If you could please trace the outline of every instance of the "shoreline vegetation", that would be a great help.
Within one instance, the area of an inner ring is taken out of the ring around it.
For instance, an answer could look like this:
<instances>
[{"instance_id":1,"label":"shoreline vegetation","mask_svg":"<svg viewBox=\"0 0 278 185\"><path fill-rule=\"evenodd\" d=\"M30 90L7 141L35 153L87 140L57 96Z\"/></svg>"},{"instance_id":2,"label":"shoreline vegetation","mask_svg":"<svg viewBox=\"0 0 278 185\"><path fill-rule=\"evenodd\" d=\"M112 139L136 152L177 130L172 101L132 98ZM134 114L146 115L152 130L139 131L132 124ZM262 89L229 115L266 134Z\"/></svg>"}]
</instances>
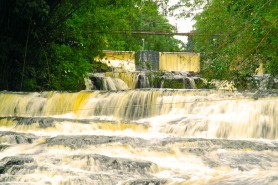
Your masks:
<instances>
[{"instance_id":1,"label":"shoreline vegetation","mask_svg":"<svg viewBox=\"0 0 278 185\"><path fill-rule=\"evenodd\" d=\"M254 75L257 67L263 65L264 73L270 75L274 79L278 76L277 31L277 0L246 0L239 2L232 0L213 0L208 3L203 0L191 4L186 0L180 0L170 6L162 0L149 0L145 1L137 0L124 1L120 0L87 0L83 1L65 0L60 1L44 0L39 1L33 0L3 0L0 4L0 90L15 91L49 91L53 90L66 91L79 91L85 88L84 79L90 73L106 72L110 70L106 65L94 61L97 56L103 56L102 50L133 51L143 50L164 51L187 51L201 53L201 76L209 81L213 79L230 81L235 83L236 88L243 89L248 89L248 84ZM188 36L188 43L183 43L172 36L158 35L133 35L131 31L176 32L175 26L170 25L166 17L170 14L174 14L179 9L178 17L194 17L195 23L192 36ZM124 34L115 34L115 31L124 32ZM193 11L199 8L203 11Z\"/></svg>"}]
</instances>

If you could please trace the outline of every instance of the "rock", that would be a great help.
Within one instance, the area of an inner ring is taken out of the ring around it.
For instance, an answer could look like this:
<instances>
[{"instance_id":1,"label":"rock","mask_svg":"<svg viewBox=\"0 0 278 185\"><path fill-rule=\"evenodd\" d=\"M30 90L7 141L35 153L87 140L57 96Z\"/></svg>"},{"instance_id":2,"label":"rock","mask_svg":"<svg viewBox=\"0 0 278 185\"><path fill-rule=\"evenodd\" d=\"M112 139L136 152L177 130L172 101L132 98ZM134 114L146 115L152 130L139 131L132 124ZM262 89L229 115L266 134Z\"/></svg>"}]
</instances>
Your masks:
<instances>
[{"instance_id":1,"label":"rock","mask_svg":"<svg viewBox=\"0 0 278 185\"><path fill-rule=\"evenodd\" d=\"M132 146L143 147L147 146L147 141L143 139L137 138L121 137L99 136L89 135L65 136L61 135L56 137L50 138L46 140L45 144L49 146L60 145L61 145L72 148L73 149L80 148L92 145L98 145L108 143L115 143L128 144Z\"/></svg>"},{"instance_id":2,"label":"rock","mask_svg":"<svg viewBox=\"0 0 278 185\"><path fill-rule=\"evenodd\" d=\"M13 156L11 157L7 157L3 158L0 162L0 174L4 174L8 172L12 168L19 168L25 164L28 163L33 163L34 161L34 159L30 157L18 156ZM22 168L24 168L23 166Z\"/></svg>"},{"instance_id":3,"label":"rock","mask_svg":"<svg viewBox=\"0 0 278 185\"><path fill-rule=\"evenodd\" d=\"M123 183L123 185L162 185L167 183L167 181L163 179L139 179L135 180L131 180Z\"/></svg>"},{"instance_id":4,"label":"rock","mask_svg":"<svg viewBox=\"0 0 278 185\"><path fill-rule=\"evenodd\" d=\"M29 144L33 143L34 140L38 139L37 136L33 135L34 134L22 133L14 132L4 131L0 131L0 143L11 144L22 144L29 143Z\"/></svg>"}]
</instances>

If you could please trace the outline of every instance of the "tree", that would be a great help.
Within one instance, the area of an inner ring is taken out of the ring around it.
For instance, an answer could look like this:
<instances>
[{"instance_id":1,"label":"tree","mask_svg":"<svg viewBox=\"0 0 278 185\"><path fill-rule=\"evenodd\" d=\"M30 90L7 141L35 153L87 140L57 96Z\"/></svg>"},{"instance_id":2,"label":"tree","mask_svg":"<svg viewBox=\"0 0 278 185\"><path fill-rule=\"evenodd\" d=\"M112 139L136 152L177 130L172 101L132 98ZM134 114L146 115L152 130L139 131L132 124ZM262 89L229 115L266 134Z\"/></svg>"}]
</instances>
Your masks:
<instances>
[{"instance_id":1,"label":"tree","mask_svg":"<svg viewBox=\"0 0 278 185\"><path fill-rule=\"evenodd\" d=\"M64 29L67 21L72 15L82 4L77 1L66 1L68 0L60 1L42 0L38 1L34 0L1 0L0 9L2 19L0 23L1 31L0 38L1 42L0 47L1 52L0 57L1 62L0 73L1 71L0 89L13 90L38 90L63 89L68 88L69 90L76 89L77 83L73 86L68 84L60 78L58 83L56 79L61 73L68 71L68 65L58 65L57 63L60 56L55 55L54 49L59 52L58 48L52 47L53 46L61 45L62 47L67 46L73 46L73 41L68 37L67 39L63 40ZM83 79L82 73L71 76L67 75L67 76L73 78L67 81L72 82L77 75L79 82L81 78ZM74 66L78 69L78 64ZM85 60L81 58L80 60Z\"/></svg>"},{"instance_id":2,"label":"tree","mask_svg":"<svg viewBox=\"0 0 278 185\"><path fill-rule=\"evenodd\" d=\"M181 0L171 8L184 7L182 16L192 16L192 12L196 23L194 26L194 33L196 34L193 38L195 51L203 53L202 61L204 68L204 73L206 77L211 78L226 79L233 80L240 83L243 82L254 74L256 69L260 63L264 64L267 73L274 75L278 75L277 60L277 28L278 12L277 8L278 2L274 0L244 0L240 1L232 0L199 0L197 1ZM197 11L200 7L203 11Z\"/></svg>"},{"instance_id":3,"label":"tree","mask_svg":"<svg viewBox=\"0 0 278 185\"><path fill-rule=\"evenodd\" d=\"M106 4L102 2L97 9L96 15L101 15L96 17L96 22L100 25L102 25L99 30L101 31L104 39L105 45L104 49L113 50L133 50L137 51L142 49L142 38L145 42L144 50L171 51L176 51L180 49L179 46L180 42L172 37L167 36L141 35L133 35L131 31L137 31L170 32L174 31L176 29L171 25L170 25L164 15L159 12L159 8L158 4L150 0L143 1L139 0L132 0L128 1L120 1L116 4ZM119 34L120 31L123 34Z\"/></svg>"},{"instance_id":4,"label":"tree","mask_svg":"<svg viewBox=\"0 0 278 185\"><path fill-rule=\"evenodd\" d=\"M59 1L49 0L0 0L0 13L1 17L0 22L0 60L1 64L0 69L0 89L13 90L79 90L84 88L84 78L88 72L95 68L99 69L99 65L93 61L97 55L101 55L101 51L105 49L118 50L137 50L141 49L142 37L132 35L130 30L150 30L171 31L174 29L159 12L157 4L150 0L149 1L133 0L128 1L120 0L86 0L82 1L74 0L63 0ZM155 36L145 36L146 49L155 50L177 50L179 42L172 37L163 38ZM124 31L126 34L114 34L113 31Z\"/></svg>"},{"instance_id":5,"label":"tree","mask_svg":"<svg viewBox=\"0 0 278 185\"><path fill-rule=\"evenodd\" d=\"M1 18L0 25L1 28L0 33L0 86L1 89L16 89L18 90L22 88L25 75L26 71L26 68L29 64L29 57L31 53L31 49L39 45L35 46L34 42L36 39L35 28L44 20L48 13L49 7L47 3L43 1L34 1L30 0L26 1L6 0L0 0L0 14Z\"/></svg>"}]
</instances>

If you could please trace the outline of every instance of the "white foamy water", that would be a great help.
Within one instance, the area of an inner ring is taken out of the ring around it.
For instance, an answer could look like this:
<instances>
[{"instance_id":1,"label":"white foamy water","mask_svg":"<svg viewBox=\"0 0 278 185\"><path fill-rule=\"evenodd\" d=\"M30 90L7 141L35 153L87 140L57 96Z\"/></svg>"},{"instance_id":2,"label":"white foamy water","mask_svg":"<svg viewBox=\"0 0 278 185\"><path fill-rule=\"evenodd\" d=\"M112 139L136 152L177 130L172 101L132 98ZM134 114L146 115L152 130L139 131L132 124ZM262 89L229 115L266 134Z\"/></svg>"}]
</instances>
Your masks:
<instances>
[{"instance_id":1,"label":"white foamy water","mask_svg":"<svg viewBox=\"0 0 278 185\"><path fill-rule=\"evenodd\" d=\"M45 92L41 93L0 93L0 181L4 184L124 184L130 185L155 184L277 184L278 158L278 96L263 96L257 99L252 93L246 94L235 92L171 90L132 90L111 92L99 91L87 91L76 93Z\"/></svg>"}]
</instances>

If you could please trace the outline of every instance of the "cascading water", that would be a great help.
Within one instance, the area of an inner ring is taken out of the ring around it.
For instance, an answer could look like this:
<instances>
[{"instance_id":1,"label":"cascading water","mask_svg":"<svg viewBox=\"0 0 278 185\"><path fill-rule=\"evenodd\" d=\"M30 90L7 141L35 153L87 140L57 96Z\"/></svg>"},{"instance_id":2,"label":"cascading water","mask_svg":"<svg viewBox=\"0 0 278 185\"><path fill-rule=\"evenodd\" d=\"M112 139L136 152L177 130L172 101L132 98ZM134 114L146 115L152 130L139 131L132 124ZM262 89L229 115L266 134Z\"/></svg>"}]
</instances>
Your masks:
<instances>
[{"instance_id":1,"label":"cascading water","mask_svg":"<svg viewBox=\"0 0 278 185\"><path fill-rule=\"evenodd\" d=\"M97 90L95 89L101 90L105 90L110 91L110 90L114 91L119 90L125 90L129 89L129 88L126 83L122 80L118 78L115 78L107 77L102 73L97 73L93 74L89 74L89 78L85 78L84 81L85 79L86 90Z\"/></svg>"},{"instance_id":2,"label":"cascading water","mask_svg":"<svg viewBox=\"0 0 278 185\"><path fill-rule=\"evenodd\" d=\"M207 83L204 79L196 75L184 72L178 72L156 71L136 71L134 72L114 72L100 73L90 74L88 79L85 79L86 85L86 90L125 90L129 89L152 88L161 88L182 89L192 89L199 88L201 89L205 87Z\"/></svg>"},{"instance_id":3,"label":"cascading water","mask_svg":"<svg viewBox=\"0 0 278 185\"><path fill-rule=\"evenodd\" d=\"M216 185L229 184L278 184L278 95L260 95L251 93L205 90L166 90L145 89L140 90L116 91L112 92L100 91L86 91L75 93L45 92L41 93L14 93L4 92L0 93L0 183L5 184L88 184L150 185L173 184L183 185L190 184L211 184Z\"/></svg>"}]
</instances>

